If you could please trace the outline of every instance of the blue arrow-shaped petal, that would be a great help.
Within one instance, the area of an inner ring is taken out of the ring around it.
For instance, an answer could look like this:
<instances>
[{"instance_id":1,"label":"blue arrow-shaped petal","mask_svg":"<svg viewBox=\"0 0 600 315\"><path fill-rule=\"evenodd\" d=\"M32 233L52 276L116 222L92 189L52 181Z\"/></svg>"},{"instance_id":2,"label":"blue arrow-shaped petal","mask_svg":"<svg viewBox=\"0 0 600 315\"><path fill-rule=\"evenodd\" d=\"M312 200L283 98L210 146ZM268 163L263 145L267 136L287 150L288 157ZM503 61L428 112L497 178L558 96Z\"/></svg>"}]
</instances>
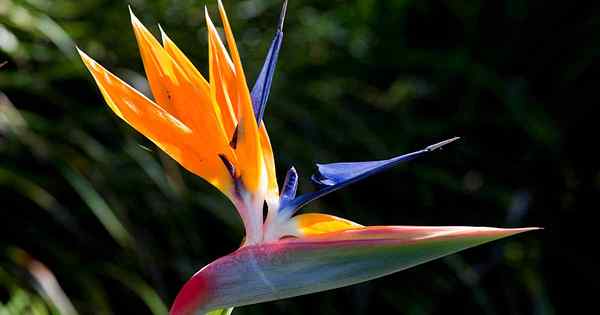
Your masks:
<instances>
[{"instance_id":1,"label":"blue arrow-shaped petal","mask_svg":"<svg viewBox=\"0 0 600 315\"><path fill-rule=\"evenodd\" d=\"M388 169L392 167L438 149L445 145L460 139L456 137L425 147L427 148L410 153L385 160L361 162L348 162L324 164L317 164L317 172L311 179L319 185L319 190L309 193L304 194L294 199L282 203L280 209L280 214L288 218L292 216L296 211L308 203L325 195L370 176Z\"/></svg>"},{"instance_id":2,"label":"blue arrow-shaped petal","mask_svg":"<svg viewBox=\"0 0 600 315\"><path fill-rule=\"evenodd\" d=\"M284 3L280 17L277 31L269 49L266 59L253 88L252 87L251 95L255 116L258 124L262 121L272 82L283 38L283 25L287 8L287 0Z\"/></svg>"}]
</instances>

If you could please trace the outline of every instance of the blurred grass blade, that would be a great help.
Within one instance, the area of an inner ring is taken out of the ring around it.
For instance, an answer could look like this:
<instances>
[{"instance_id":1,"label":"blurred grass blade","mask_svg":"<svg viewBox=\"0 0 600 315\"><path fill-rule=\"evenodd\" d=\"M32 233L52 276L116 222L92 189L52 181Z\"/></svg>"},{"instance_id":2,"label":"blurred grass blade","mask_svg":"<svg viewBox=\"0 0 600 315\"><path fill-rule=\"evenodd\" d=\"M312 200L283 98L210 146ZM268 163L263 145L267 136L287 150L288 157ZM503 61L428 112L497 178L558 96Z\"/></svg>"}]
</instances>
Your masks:
<instances>
[{"instance_id":1,"label":"blurred grass blade","mask_svg":"<svg viewBox=\"0 0 600 315\"><path fill-rule=\"evenodd\" d=\"M43 34L51 41L66 55L71 57L75 57L75 52L73 48L75 44L68 35L56 22L46 15L40 15L37 20L36 26L39 31Z\"/></svg>"},{"instance_id":2,"label":"blurred grass blade","mask_svg":"<svg viewBox=\"0 0 600 315\"><path fill-rule=\"evenodd\" d=\"M13 57L17 56L19 45L19 41L16 35L8 29L1 24L0 25L0 50ZM2 61L4 62L0 62L0 67L5 65L6 61Z\"/></svg>"},{"instance_id":3,"label":"blurred grass blade","mask_svg":"<svg viewBox=\"0 0 600 315\"><path fill-rule=\"evenodd\" d=\"M12 189L21 194L46 211L68 230L77 235L82 235L80 228L77 225L75 220L59 202L47 190L28 179L10 170L4 169L0 167L0 186L10 187Z\"/></svg>"},{"instance_id":4,"label":"blurred grass blade","mask_svg":"<svg viewBox=\"0 0 600 315\"><path fill-rule=\"evenodd\" d=\"M0 91L0 134L10 132L18 134L27 128L27 123L19 111L5 94ZM2 63L5 64L6 62Z\"/></svg>"},{"instance_id":5,"label":"blurred grass blade","mask_svg":"<svg viewBox=\"0 0 600 315\"><path fill-rule=\"evenodd\" d=\"M27 145L34 155L39 158L45 159L48 157L50 149L47 140L31 132L30 127L27 121L23 116L6 95L0 91L0 135L12 136L16 139Z\"/></svg>"},{"instance_id":6,"label":"blurred grass blade","mask_svg":"<svg viewBox=\"0 0 600 315\"><path fill-rule=\"evenodd\" d=\"M87 302L81 306L93 306L95 314L112 314L116 313L111 309L108 293L109 288L105 288L99 278L96 274L90 274L82 273L77 276L77 280L81 283L81 293L84 298L82 299Z\"/></svg>"},{"instance_id":7,"label":"blurred grass blade","mask_svg":"<svg viewBox=\"0 0 600 315\"><path fill-rule=\"evenodd\" d=\"M61 315L76 315L78 314L70 300L65 293L54 275L44 264L30 256L29 254L22 250L18 249L14 249L11 256L12 256L16 263L28 271L36 282L40 295L44 297L48 302L49 304L54 305Z\"/></svg>"},{"instance_id":8,"label":"blurred grass blade","mask_svg":"<svg viewBox=\"0 0 600 315\"><path fill-rule=\"evenodd\" d=\"M70 37L60 25L59 25L49 16L28 8L15 1L8 0L4 0L0 9L0 18L6 19L12 25L22 31L35 35L40 35L46 38L56 45L60 49L62 53L70 57L74 57L75 53L74 49L75 45Z\"/></svg>"},{"instance_id":9,"label":"blurred grass blade","mask_svg":"<svg viewBox=\"0 0 600 315\"><path fill-rule=\"evenodd\" d=\"M60 166L61 170L64 176L71 185L91 210L105 228L116 241L123 247L131 247L133 244L133 239L132 237L105 201L86 178L73 168L68 166Z\"/></svg>"},{"instance_id":10,"label":"blurred grass blade","mask_svg":"<svg viewBox=\"0 0 600 315\"><path fill-rule=\"evenodd\" d=\"M168 309L157 293L153 288L140 278L126 271L115 266L109 266L107 269L110 275L130 289L142 300L154 315L163 315L168 313Z\"/></svg>"},{"instance_id":11,"label":"blurred grass blade","mask_svg":"<svg viewBox=\"0 0 600 315\"><path fill-rule=\"evenodd\" d=\"M141 150L139 145L132 142L130 142L124 147L127 154L133 158L148 176L165 195L171 198L176 197L177 193L173 186L169 184L169 180L166 176L166 171L159 162L156 161L147 151Z\"/></svg>"}]
</instances>

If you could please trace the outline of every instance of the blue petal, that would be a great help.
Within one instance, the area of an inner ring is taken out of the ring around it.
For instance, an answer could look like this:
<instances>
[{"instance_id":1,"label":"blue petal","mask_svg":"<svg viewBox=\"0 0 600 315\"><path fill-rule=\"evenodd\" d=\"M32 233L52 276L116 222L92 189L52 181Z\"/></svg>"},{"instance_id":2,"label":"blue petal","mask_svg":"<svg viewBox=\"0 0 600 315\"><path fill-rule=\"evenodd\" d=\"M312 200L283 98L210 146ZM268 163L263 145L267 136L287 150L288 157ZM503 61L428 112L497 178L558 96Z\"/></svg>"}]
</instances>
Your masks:
<instances>
[{"instance_id":1,"label":"blue petal","mask_svg":"<svg viewBox=\"0 0 600 315\"><path fill-rule=\"evenodd\" d=\"M287 0L286 0L283 6L279 21L278 29L269 49L265 62L253 87L251 93L251 97L255 116L258 123L262 121L272 82L280 49L282 44L283 36L283 27L287 6Z\"/></svg>"},{"instance_id":2,"label":"blue petal","mask_svg":"<svg viewBox=\"0 0 600 315\"><path fill-rule=\"evenodd\" d=\"M291 167L288 171L286 175L281 193L280 198L280 202L284 203L294 199L296 195L297 188L298 182L298 175L294 167Z\"/></svg>"},{"instance_id":3,"label":"blue petal","mask_svg":"<svg viewBox=\"0 0 600 315\"><path fill-rule=\"evenodd\" d=\"M378 161L360 162L348 162L324 164L316 164L317 168L317 173L310 178L321 188L328 186L332 186L370 172L379 171L383 170L386 166L389 167L393 166L398 157L390 159Z\"/></svg>"},{"instance_id":4,"label":"blue petal","mask_svg":"<svg viewBox=\"0 0 600 315\"><path fill-rule=\"evenodd\" d=\"M311 177L319 186L319 190L310 193L304 194L292 200L286 201L282 201L280 212L284 215L290 217L299 209L308 203L327 194L342 188L348 185L397 165L438 149L451 142L458 140L460 138L456 137L425 147L427 148L410 153L385 160L362 162L348 162L324 164L317 164L317 173Z\"/></svg>"}]
</instances>

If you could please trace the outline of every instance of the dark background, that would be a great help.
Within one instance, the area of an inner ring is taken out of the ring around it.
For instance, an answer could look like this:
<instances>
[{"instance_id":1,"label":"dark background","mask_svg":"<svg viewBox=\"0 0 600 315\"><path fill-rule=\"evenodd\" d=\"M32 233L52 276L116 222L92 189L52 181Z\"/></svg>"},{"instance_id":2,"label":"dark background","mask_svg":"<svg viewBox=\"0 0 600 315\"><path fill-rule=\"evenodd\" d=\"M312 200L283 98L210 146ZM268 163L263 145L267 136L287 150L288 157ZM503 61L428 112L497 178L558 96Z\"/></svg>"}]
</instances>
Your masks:
<instances>
[{"instance_id":1,"label":"dark background","mask_svg":"<svg viewBox=\"0 0 600 315\"><path fill-rule=\"evenodd\" d=\"M233 314L373 314L377 308L387 314L570 314L595 303L600 278L594 254L598 247L595 216L600 183L598 144L598 79L600 47L600 10L579 1L422 1L410 0L310 1L290 0L284 42L265 119L275 151L279 176L292 164L301 172L301 192L313 190L309 179L314 163L380 159L409 152L455 135L463 139L434 154L403 165L314 202L303 211L329 212L367 225L429 225L542 226L546 229L496 242L361 285L276 302L239 308ZM57 314L36 278L35 258L51 271L79 314L163 314L182 285L199 267L238 248L244 231L233 207L212 187L186 171L110 112L75 52L75 43L99 62L146 93L143 69L130 24L126 1L90 0L79 1L1 0L0 5L0 61L8 61L0 70L0 314ZM142 22L158 35L158 22L205 75L207 71L207 37L203 16L205 3L217 22L216 1L186 0L138 1L129 2ZM237 1L225 0L250 83L256 76L274 32L282 1L260 0Z\"/></svg>"}]
</instances>

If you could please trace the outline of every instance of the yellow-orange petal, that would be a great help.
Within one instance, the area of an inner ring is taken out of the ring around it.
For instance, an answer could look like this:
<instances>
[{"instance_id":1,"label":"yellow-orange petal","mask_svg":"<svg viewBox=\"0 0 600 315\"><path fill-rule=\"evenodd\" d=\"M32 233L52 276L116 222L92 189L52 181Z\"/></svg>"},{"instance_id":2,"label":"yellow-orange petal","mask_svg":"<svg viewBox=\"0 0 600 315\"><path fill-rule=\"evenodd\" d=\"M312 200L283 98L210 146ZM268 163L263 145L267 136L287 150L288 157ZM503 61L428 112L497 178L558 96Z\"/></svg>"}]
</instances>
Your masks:
<instances>
[{"instance_id":1,"label":"yellow-orange petal","mask_svg":"<svg viewBox=\"0 0 600 315\"><path fill-rule=\"evenodd\" d=\"M199 87L204 95L210 95L211 101L218 118L221 120L220 122L225 130L226 134L230 139L237 124L237 120L231 103L224 100L219 100L215 103L212 96L210 84L205 79L187 57L166 34L163 29L159 25L164 49L173 59L187 74L195 86ZM231 63L230 72L233 72L233 64L229 61ZM233 79L233 73L229 76Z\"/></svg>"},{"instance_id":2,"label":"yellow-orange petal","mask_svg":"<svg viewBox=\"0 0 600 315\"><path fill-rule=\"evenodd\" d=\"M166 52L179 66L187 75L190 80L197 88L201 89L201 92L205 95L209 95L209 84L207 81L189 59L178 47L170 38L165 32L159 24L159 29L161 33L161 37L163 46Z\"/></svg>"},{"instance_id":3,"label":"yellow-orange petal","mask_svg":"<svg viewBox=\"0 0 600 315\"><path fill-rule=\"evenodd\" d=\"M290 222L297 232L289 235L302 236L316 235L320 234L365 228L362 225L345 219L330 215L317 213L306 213L308 214L303 214L293 217Z\"/></svg>"},{"instance_id":4,"label":"yellow-orange petal","mask_svg":"<svg viewBox=\"0 0 600 315\"><path fill-rule=\"evenodd\" d=\"M149 32L137 18L130 7L130 13L131 21L142 59L147 78L155 101L158 104L172 115L183 121L189 126L191 126L189 119L180 108L176 108L170 98L174 91L169 91L170 86L180 85L174 68L176 66L164 51L155 46L160 46ZM172 81L167 84L167 80ZM187 119L186 122L183 118Z\"/></svg>"},{"instance_id":5,"label":"yellow-orange petal","mask_svg":"<svg viewBox=\"0 0 600 315\"><path fill-rule=\"evenodd\" d=\"M230 24L228 20L226 12L222 3L220 0L218 0L218 6L220 15L222 22L231 57L238 80L243 80L245 85L246 82L241 60Z\"/></svg>"},{"instance_id":6,"label":"yellow-orange petal","mask_svg":"<svg viewBox=\"0 0 600 315\"><path fill-rule=\"evenodd\" d=\"M94 78L96 83L109 107L121 118L138 131L147 137L184 167L193 173L203 178L215 186L227 195L231 195L233 183L227 169L219 159L217 155L209 154L198 150L202 136L152 101L147 98L104 68L82 51L78 49L80 55L84 63Z\"/></svg>"},{"instance_id":7,"label":"yellow-orange petal","mask_svg":"<svg viewBox=\"0 0 600 315\"><path fill-rule=\"evenodd\" d=\"M260 138L264 161L267 177L267 202L273 203L279 199L279 193L273 152L269 137L265 125L262 121L260 125L259 132ZM273 208L273 210L270 207L270 211L276 211L277 209Z\"/></svg>"},{"instance_id":8,"label":"yellow-orange petal","mask_svg":"<svg viewBox=\"0 0 600 315\"><path fill-rule=\"evenodd\" d=\"M235 71L230 58L224 46L221 41L217 31L207 15L209 54L210 96L218 106L222 115L222 119L227 133L231 138L238 123L237 117L239 112L237 104L233 104L233 100L237 99L237 93L235 81Z\"/></svg>"},{"instance_id":9,"label":"yellow-orange petal","mask_svg":"<svg viewBox=\"0 0 600 315\"><path fill-rule=\"evenodd\" d=\"M240 170L241 180L248 191L252 193L259 191L266 191L266 175L264 169L264 163L257 123L255 119L250 95L241 64L235 43L228 39L232 36L228 21L223 17L224 12L220 5L220 9L222 16L224 25L233 62L235 66L235 86L236 96L232 101L239 109L237 131L237 146L235 151L238 161L237 167ZM206 9L205 12L206 18L209 29L214 27Z\"/></svg>"},{"instance_id":10,"label":"yellow-orange petal","mask_svg":"<svg viewBox=\"0 0 600 315\"><path fill-rule=\"evenodd\" d=\"M218 110L214 105L202 84L198 86L194 81L166 51L149 31L139 21L131 12L131 20L138 43L150 85L157 102L160 106L166 109L199 134L202 134L202 142L198 144L198 150L204 150L206 154L212 154L216 156L223 154L231 161L235 160L233 152L228 145L229 141L222 124Z\"/></svg>"},{"instance_id":11,"label":"yellow-orange petal","mask_svg":"<svg viewBox=\"0 0 600 315\"><path fill-rule=\"evenodd\" d=\"M264 160L258 132L257 124L253 113L251 100L246 85L238 80L238 90L246 89L238 98L241 110L238 122L237 147L235 151L238 161L238 166L241 171L241 178L247 190L251 192L262 191L266 190L266 176L264 168Z\"/></svg>"}]
</instances>

